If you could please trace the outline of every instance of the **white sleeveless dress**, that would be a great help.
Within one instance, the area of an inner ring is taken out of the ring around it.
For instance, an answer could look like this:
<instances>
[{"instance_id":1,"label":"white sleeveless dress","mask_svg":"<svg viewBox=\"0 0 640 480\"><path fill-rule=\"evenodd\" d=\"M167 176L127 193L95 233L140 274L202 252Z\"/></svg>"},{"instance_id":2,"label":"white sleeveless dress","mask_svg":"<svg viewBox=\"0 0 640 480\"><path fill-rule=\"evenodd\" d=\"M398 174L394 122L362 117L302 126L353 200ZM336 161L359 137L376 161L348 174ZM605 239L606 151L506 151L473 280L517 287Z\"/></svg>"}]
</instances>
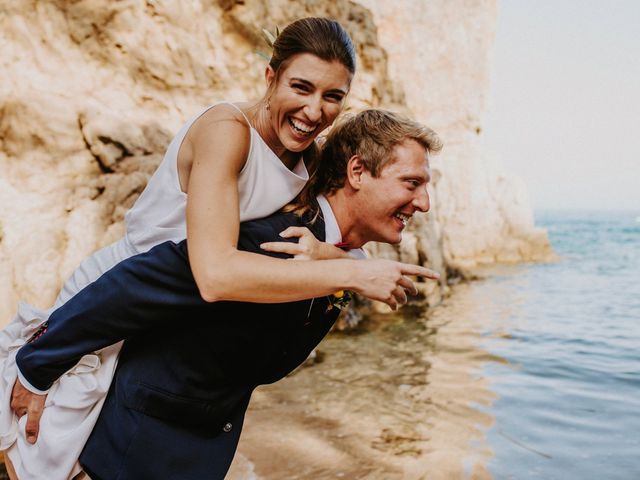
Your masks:
<instances>
[{"instance_id":1,"label":"white sleeveless dress","mask_svg":"<svg viewBox=\"0 0 640 480\"><path fill-rule=\"evenodd\" d=\"M21 480L68 480L81 471L77 459L96 421L112 380L121 343L83 357L78 365L61 377L48 392L46 407L41 419L39 436L35 445L27 444L24 432L26 415L19 420L10 409L11 391L18 374L15 362L16 352L33 334L54 309L65 303L76 293L122 260L136 254L145 252L154 246L166 241L178 242L186 238L186 194L181 191L177 167L177 155L184 138L192 124L213 105L196 115L184 125L170 144L162 162L135 204L125 217L126 237L86 258L63 286L53 308L45 311L26 304L20 304L15 318L0 334L0 450L6 450ZM267 216L276 211L294 198L302 189L309 177L303 161L299 161L294 170L289 170L269 148L255 129L250 128L250 147L246 163L239 175L239 192L240 220L244 221Z\"/></svg>"}]
</instances>

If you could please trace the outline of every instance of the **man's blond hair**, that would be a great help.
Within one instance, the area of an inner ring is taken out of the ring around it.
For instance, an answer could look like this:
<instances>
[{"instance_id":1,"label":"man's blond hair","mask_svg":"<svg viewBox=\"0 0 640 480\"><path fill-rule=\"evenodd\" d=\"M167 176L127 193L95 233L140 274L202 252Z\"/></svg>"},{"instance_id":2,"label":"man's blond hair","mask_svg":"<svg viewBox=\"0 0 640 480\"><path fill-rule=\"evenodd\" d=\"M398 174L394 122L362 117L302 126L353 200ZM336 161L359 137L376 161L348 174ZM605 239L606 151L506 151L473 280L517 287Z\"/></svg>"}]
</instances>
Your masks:
<instances>
[{"instance_id":1,"label":"man's blond hair","mask_svg":"<svg viewBox=\"0 0 640 480\"><path fill-rule=\"evenodd\" d=\"M348 161L355 155L359 157L368 171L376 178L384 167L393 160L393 149L407 139L416 141L429 153L435 153L441 150L442 144L437 134L429 128L400 114L380 109L369 109L356 114L345 115L331 130L322 146L321 157L317 169L301 193L287 210L303 213L309 210L318 194L330 194L343 187L346 179Z\"/></svg>"}]
</instances>

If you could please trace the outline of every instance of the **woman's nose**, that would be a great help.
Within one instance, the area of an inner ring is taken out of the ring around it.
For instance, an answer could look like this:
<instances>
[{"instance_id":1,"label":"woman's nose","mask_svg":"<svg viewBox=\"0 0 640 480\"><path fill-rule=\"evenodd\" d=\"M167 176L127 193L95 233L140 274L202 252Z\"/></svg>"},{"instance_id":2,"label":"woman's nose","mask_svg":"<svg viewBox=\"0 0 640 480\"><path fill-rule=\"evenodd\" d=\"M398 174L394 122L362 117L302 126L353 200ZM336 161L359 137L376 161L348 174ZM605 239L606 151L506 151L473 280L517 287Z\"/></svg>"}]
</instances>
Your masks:
<instances>
[{"instance_id":1,"label":"woman's nose","mask_svg":"<svg viewBox=\"0 0 640 480\"><path fill-rule=\"evenodd\" d=\"M309 121L316 123L320 121L322 116L322 105L320 99L313 98L309 98L305 107L304 111Z\"/></svg>"}]
</instances>

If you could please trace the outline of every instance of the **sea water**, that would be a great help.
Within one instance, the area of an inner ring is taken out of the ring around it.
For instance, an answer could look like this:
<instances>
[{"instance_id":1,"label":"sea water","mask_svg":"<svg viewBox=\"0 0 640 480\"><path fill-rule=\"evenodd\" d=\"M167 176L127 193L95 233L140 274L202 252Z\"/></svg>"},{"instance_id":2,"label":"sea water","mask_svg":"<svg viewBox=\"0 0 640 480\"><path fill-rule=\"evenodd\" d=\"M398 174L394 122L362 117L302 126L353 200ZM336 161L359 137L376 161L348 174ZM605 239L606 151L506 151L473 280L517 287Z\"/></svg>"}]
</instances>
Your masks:
<instances>
[{"instance_id":1,"label":"sea water","mask_svg":"<svg viewBox=\"0 0 640 480\"><path fill-rule=\"evenodd\" d=\"M546 228L559 259L556 263L508 266L479 280L458 284L442 305L428 312L408 307L395 314L372 314L356 332L331 334L319 347L322 360L273 385L259 389L252 402L240 449L256 466L261 478L404 480L497 479L640 480L640 224L639 213L553 213L537 218L538 225ZM268 443L287 461L274 460L274 454L262 455Z\"/></svg>"},{"instance_id":2,"label":"sea water","mask_svg":"<svg viewBox=\"0 0 640 480\"><path fill-rule=\"evenodd\" d=\"M527 266L480 281L487 295L495 296L493 303L502 306L500 316L491 309L485 321L483 348L505 359L506 363L489 362L482 369L497 397L485 411L496 419L486 433L493 455L487 468L496 479L640 479L640 211L634 212L582 212L544 213L537 220L537 224L547 229L553 248L560 258L557 263Z\"/></svg>"}]
</instances>

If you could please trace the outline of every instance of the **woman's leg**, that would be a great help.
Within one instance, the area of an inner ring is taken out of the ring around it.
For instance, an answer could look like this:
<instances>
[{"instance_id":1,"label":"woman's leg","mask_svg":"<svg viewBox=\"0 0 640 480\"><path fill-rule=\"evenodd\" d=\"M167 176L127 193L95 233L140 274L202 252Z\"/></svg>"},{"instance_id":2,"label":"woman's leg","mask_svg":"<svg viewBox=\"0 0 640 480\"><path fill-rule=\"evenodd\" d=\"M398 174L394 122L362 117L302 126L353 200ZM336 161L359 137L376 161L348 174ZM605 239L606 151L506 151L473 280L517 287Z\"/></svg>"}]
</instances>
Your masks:
<instances>
[{"instance_id":1,"label":"woman's leg","mask_svg":"<svg viewBox=\"0 0 640 480\"><path fill-rule=\"evenodd\" d=\"M31 453L12 454L12 463L5 452L7 469L12 480L18 479L16 470L23 471L23 462L27 462L37 471L51 473L50 478L66 478L72 471L85 441L92 429L109 386L117 360L119 346L97 354L85 356L75 370L56 384L57 391L53 393L53 404L47 406L49 421L41 422L41 437L50 437L50 442L41 442L37 449L29 449ZM28 340L48 317L52 310L40 310L25 304L20 304L15 320L0 331L0 432L1 448L13 447L9 433L15 426L16 420L9 406L11 391L16 378L15 355L18 347ZM134 253L125 241L121 240L86 259L67 281L56 302L58 308L79 290L124 258ZM58 441L57 437L77 439L77 445ZM18 432L18 436L25 434L23 430ZM65 432L74 435L65 437Z\"/></svg>"}]
</instances>

